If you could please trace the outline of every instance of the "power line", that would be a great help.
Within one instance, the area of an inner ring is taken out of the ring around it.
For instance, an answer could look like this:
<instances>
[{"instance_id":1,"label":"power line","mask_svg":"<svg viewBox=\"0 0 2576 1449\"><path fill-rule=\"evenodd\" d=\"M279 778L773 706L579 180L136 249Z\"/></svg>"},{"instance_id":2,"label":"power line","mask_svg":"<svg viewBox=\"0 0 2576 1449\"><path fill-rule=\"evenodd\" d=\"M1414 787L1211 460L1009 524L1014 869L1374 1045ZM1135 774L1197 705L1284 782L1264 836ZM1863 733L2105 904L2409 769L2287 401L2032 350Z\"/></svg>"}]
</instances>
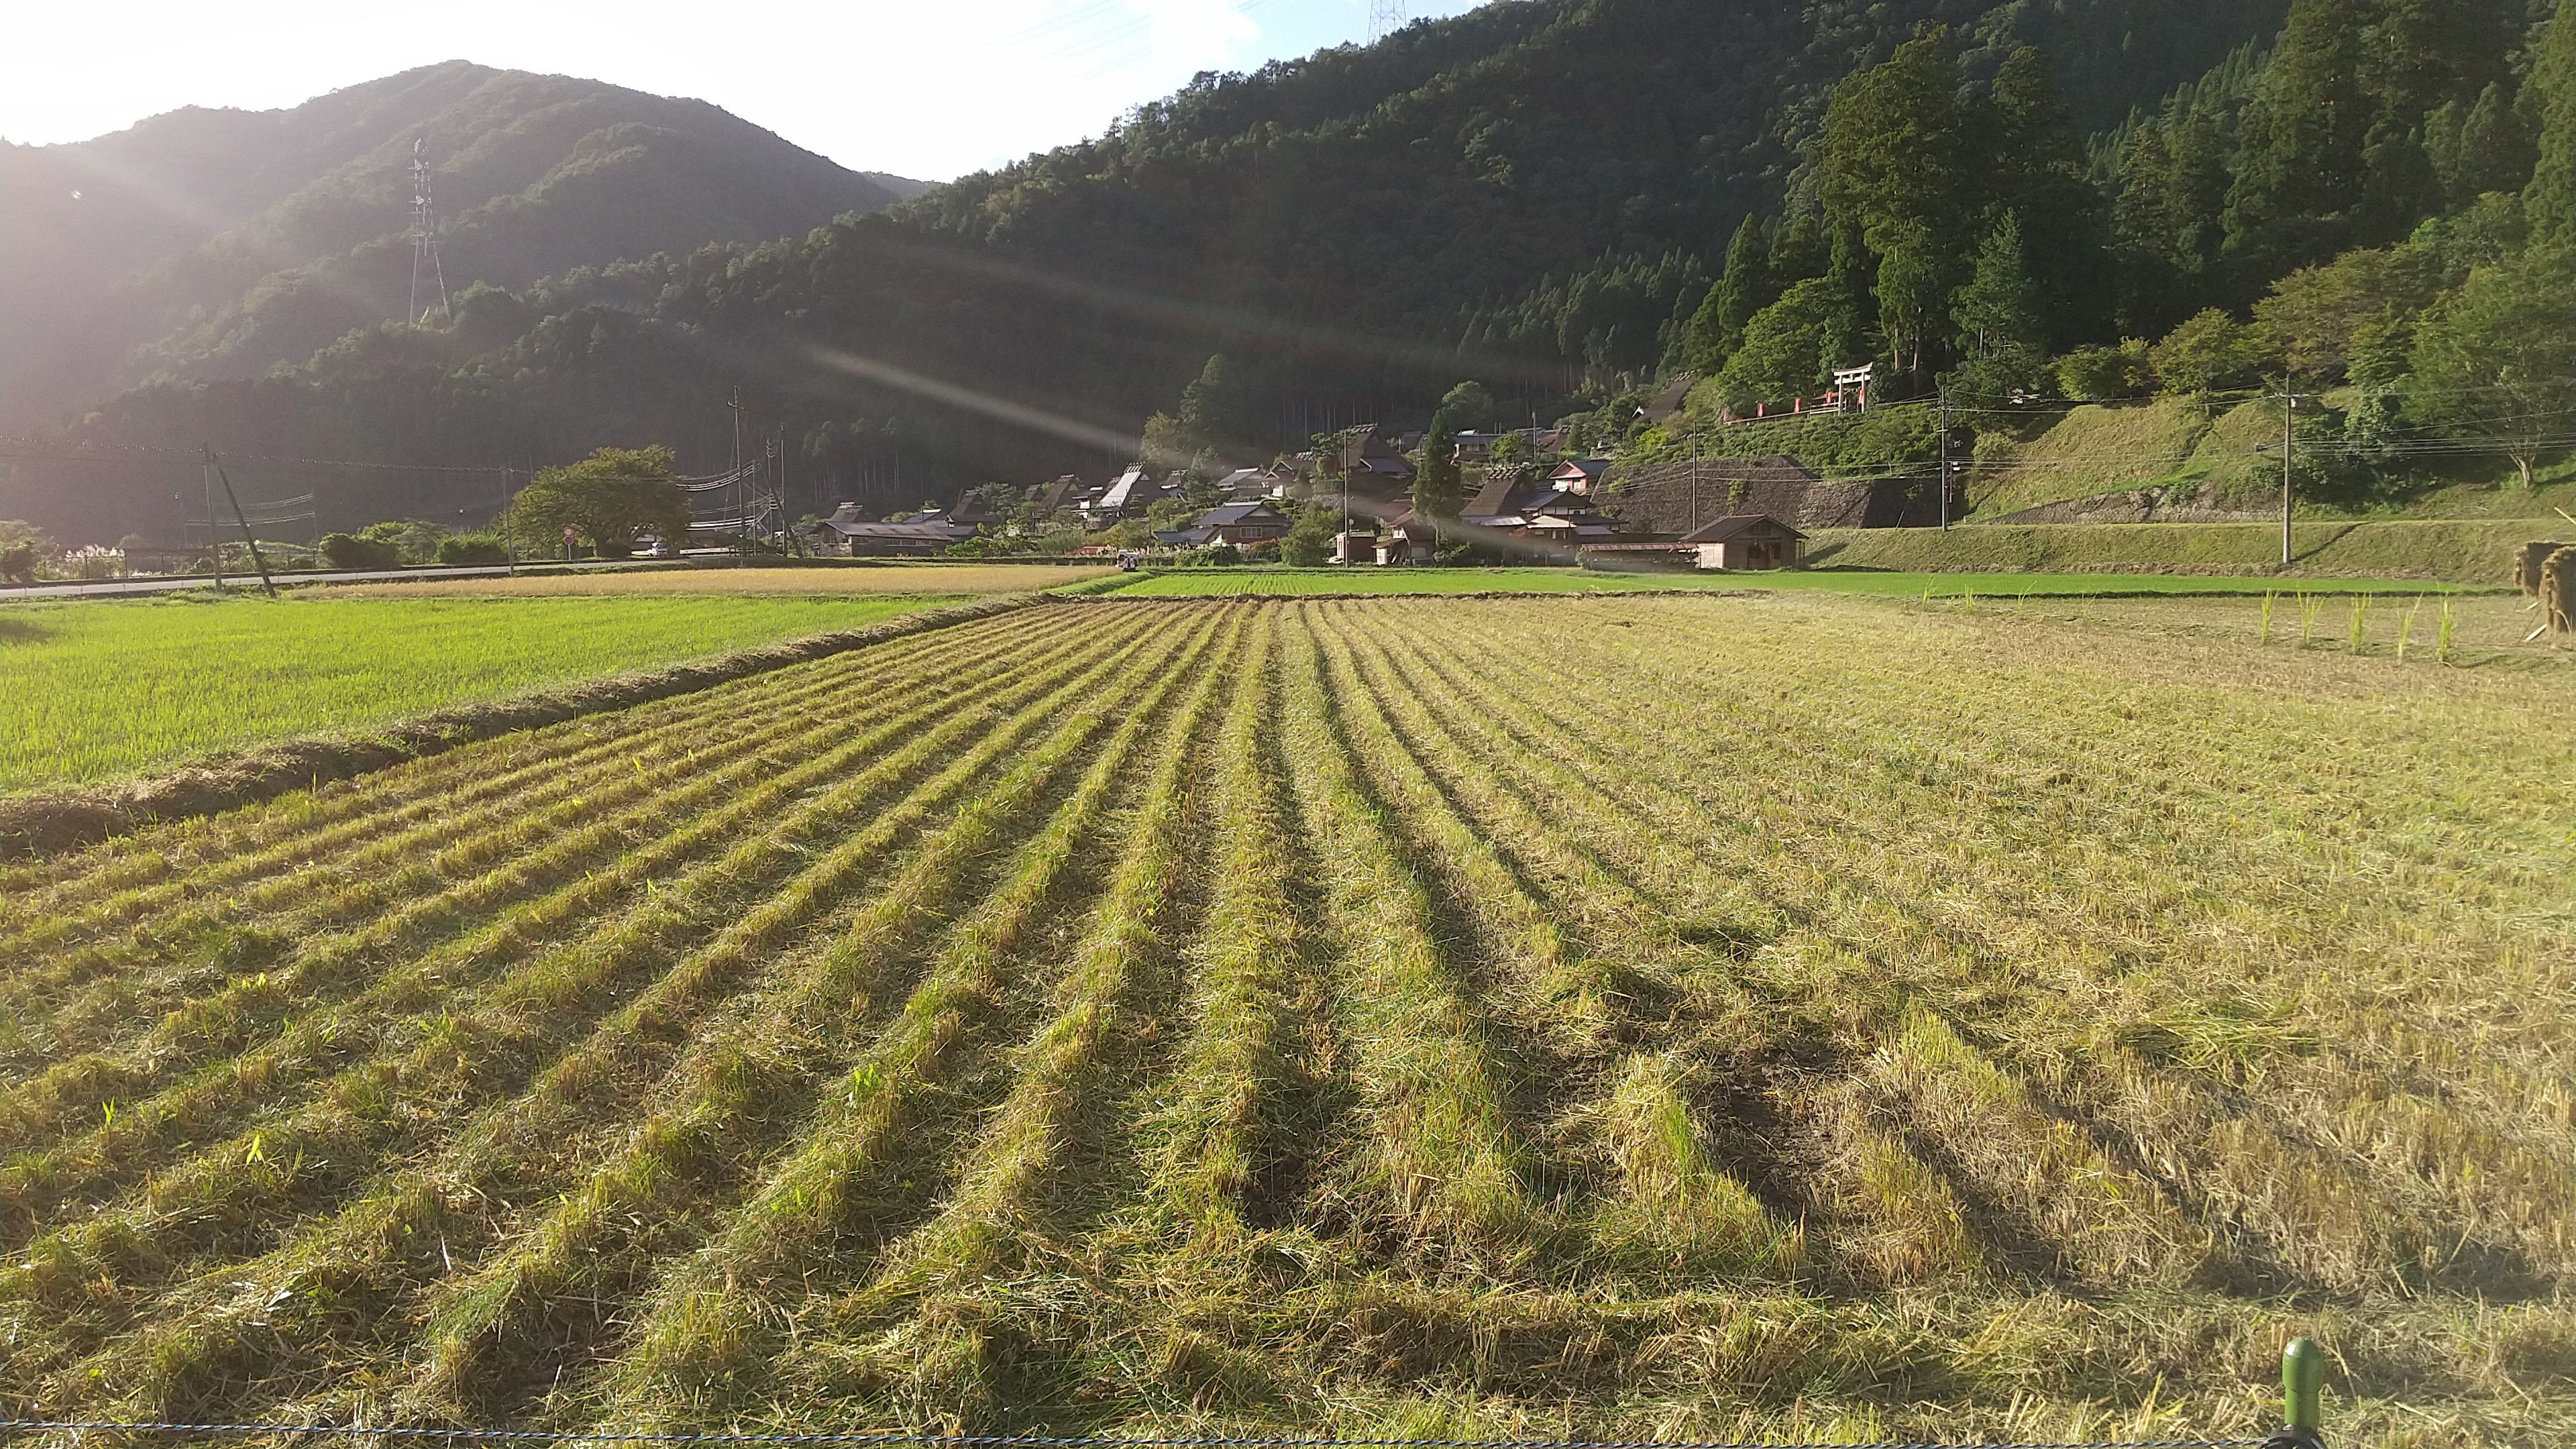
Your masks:
<instances>
[{"instance_id":1,"label":"power line","mask_svg":"<svg viewBox=\"0 0 2576 1449\"><path fill-rule=\"evenodd\" d=\"M38 440L0 436L0 458L43 459L58 461L134 461L133 455L148 455L180 463L193 463L198 450L143 444L48 444ZM271 465L399 472L449 472L482 475L490 472L493 465L475 466L389 463L234 453L227 461Z\"/></svg>"}]
</instances>

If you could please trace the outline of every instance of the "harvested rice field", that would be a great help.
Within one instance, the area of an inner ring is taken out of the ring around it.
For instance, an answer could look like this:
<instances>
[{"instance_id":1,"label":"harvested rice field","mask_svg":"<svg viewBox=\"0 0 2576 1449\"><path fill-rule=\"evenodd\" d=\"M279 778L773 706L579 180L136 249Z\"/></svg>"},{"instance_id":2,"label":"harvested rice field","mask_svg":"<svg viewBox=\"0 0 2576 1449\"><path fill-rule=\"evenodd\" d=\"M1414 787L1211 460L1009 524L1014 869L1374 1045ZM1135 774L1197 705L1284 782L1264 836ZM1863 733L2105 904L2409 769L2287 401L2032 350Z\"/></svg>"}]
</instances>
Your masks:
<instances>
[{"instance_id":1,"label":"harvested rice field","mask_svg":"<svg viewBox=\"0 0 2576 1449\"><path fill-rule=\"evenodd\" d=\"M960 624L649 705L482 743L315 791L0 870L0 1407L16 1415L542 1427L1220 1431L1940 1440L2232 1437L2272 1426L2283 1340L2324 1342L2334 1445L2563 1445L2576 1433L2576 679L2062 618L1780 597L1065 602Z\"/></svg>"}]
</instances>

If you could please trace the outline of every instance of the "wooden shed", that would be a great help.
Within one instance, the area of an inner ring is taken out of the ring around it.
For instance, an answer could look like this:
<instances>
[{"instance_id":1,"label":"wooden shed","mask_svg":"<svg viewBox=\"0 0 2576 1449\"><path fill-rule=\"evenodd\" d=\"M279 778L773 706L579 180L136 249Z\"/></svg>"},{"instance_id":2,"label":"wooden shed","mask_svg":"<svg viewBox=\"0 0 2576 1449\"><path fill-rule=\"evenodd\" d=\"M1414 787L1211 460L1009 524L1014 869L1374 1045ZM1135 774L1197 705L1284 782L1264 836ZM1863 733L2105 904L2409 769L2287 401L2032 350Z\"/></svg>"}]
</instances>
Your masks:
<instances>
[{"instance_id":1,"label":"wooden shed","mask_svg":"<svg viewBox=\"0 0 2576 1449\"><path fill-rule=\"evenodd\" d=\"M1800 560L1800 549L1806 534L1766 514L1739 514L1719 517L1684 537L1681 542L1696 547L1698 568L1714 570L1772 569L1796 566Z\"/></svg>"}]
</instances>

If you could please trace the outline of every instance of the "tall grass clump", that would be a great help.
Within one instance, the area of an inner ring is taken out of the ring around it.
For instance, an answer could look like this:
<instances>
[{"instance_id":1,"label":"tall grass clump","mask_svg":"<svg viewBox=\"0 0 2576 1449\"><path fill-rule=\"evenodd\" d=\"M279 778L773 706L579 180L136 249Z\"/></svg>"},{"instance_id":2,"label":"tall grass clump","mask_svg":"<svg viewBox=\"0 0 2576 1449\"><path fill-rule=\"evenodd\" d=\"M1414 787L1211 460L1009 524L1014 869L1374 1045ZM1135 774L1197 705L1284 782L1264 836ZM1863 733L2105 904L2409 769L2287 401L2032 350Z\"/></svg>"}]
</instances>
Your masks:
<instances>
[{"instance_id":1,"label":"tall grass clump","mask_svg":"<svg viewBox=\"0 0 2576 1449\"><path fill-rule=\"evenodd\" d=\"M1668 1055L1632 1054L1604 1108L1605 1132L1621 1179L1621 1195L1602 1208L1594 1235L1615 1255L1632 1255L1692 1273L1778 1277L1798 1272L1805 1260L1803 1227L1774 1219L1745 1184L1722 1168L1710 1153L1704 1131L1691 1106L1692 1069Z\"/></svg>"}]
</instances>

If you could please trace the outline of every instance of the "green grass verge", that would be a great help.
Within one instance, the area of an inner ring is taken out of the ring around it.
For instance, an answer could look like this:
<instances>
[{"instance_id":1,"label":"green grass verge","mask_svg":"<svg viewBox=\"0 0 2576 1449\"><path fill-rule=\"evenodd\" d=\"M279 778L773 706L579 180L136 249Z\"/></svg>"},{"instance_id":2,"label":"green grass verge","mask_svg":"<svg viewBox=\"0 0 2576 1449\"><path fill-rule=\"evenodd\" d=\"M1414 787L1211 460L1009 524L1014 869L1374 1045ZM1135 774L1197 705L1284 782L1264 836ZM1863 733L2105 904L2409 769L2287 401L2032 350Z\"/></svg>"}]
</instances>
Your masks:
<instances>
[{"instance_id":1,"label":"green grass verge","mask_svg":"<svg viewBox=\"0 0 2576 1449\"><path fill-rule=\"evenodd\" d=\"M2508 557L2525 540L2576 535L2562 520L2496 519L2303 522L2293 525L2294 564L2280 569L2278 524L1972 524L1950 529L1820 530L1809 545L1813 562L1829 567L1945 572L2255 575L2275 578L2432 581L2499 586L2509 583Z\"/></svg>"},{"instance_id":2,"label":"green grass verge","mask_svg":"<svg viewBox=\"0 0 2576 1449\"><path fill-rule=\"evenodd\" d=\"M1097 582L1074 586L1059 593L1110 593L1123 599L1246 596L1452 595L1476 593L1579 594L1702 589L1829 592L1876 596L1951 597L1962 595L2098 597L2185 595L2259 595L2267 592L2412 593L2456 591L2460 586L2396 578L2297 579L2149 573L1888 570L1863 567L1740 573L1615 573L1573 568L1355 568L1186 570L1132 575L1113 588Z\"/></svg>"},{"instance_id":3,"label":"green grass verge","mask_svg":"<svg viewBox=\"0 0 2576 1449\"><path fill-rule=\"evenodd\" d=\"M663 665L787 639L857 628L955 599L946 596L812 597L653 596L649 597L222 599L193 595L152 599L17 603L0 609L0 791L101 779L286 736L361 731L435 709L499 698L537 687Z\"/></svg>"},{"instance_id":4,"label":"green grass verge","mask_svg":"<svg viewBox=\"0 0 2576 1449\"><path fill-rule=\"evenodd\" d=\"M1360 594L1409 594L1448 595L1487 592L1554 593L1626 592L1696 587L1742 587L1741 578L1685 574L1617 574L1566 567L1442 567L1412 568L1359 565L1308 569L1260 567L1189 569L1131 575L1118 587L1076 585L1072 591L1105 593L1120 597L1216 597L1242 595L1330 596Z\"/></svg>"},{"instance_id":5,"label":"green grass verge","mask_svg":"<svg viewBox=\"0 0 2576 1449\"><path fill-rule=\"evenodd\" d=\"M2169 398L2146 404L2074 406L2057 424L2026 443L2013 446L1969 476L1964 490L1967 504L1979 515L1994 516L2072 499L2173 480L2193 461L2198 445L2212 432L2209 411L2197 403Z\"/></svg>"}]
</instances>

